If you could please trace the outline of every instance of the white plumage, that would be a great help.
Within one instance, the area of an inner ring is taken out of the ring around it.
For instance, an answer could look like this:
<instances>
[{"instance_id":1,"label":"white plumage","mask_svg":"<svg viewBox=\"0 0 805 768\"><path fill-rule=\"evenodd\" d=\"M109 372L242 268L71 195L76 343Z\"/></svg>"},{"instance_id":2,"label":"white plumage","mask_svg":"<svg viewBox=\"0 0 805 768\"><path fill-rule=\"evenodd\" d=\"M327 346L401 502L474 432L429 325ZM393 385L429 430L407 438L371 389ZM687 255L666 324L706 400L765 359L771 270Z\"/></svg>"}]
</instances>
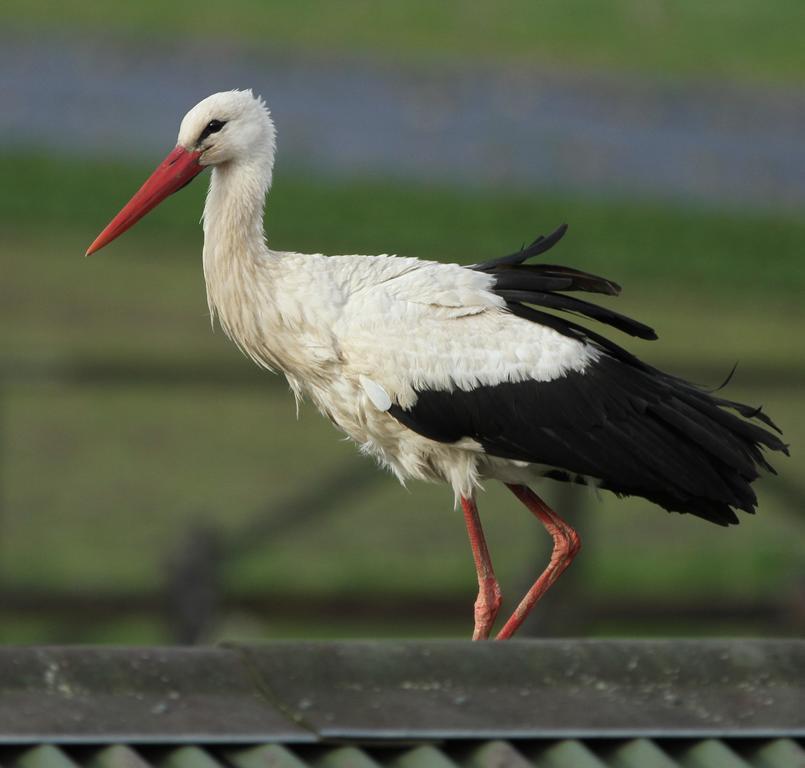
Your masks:
<instances>
[{"instance_id":1,"label":"white plumage","mask_svg":"<svg viewBox=\"0 0 805 768\"><path fill-rule=\"evenodd\" d=\"M565 267L523 265L524 260L549 248L563 235L563 229L510 257L473 268L391 256L330 256L272 251L263 234L263 205L272 181L276 132L265 104L246 90L210 95L182 119L177 147L91 246L90 253L108 243L208 165L213 169L203 217L204 237L203 265L211 316L248 356L263 367L284 373L297 399L307 398L340 429L401 479L448 481L464 509L479 578L475 638L488 636L501 600L475 507L474 493L483 477L505 481L550 531L555 545L551 563L498 636L509 637L578 551L577 534L527 488L548 471L568 479L590 478L615 492L640 494L669 508L692 513L723 524L735 521L731 507L752 508L755 499L749 486L763 462L757 444L782 450L775 436L722 410L726 407L753 416L743 405L715 399L642 363L602 337L525 305L540 305L584 314L643 338L655 337L644 325L557 291L572 290L617 293L616 284ZM685 422L691 409L716 424L717 438L709 442ZM680 470L691 478L674 479Z\"/></svg>"},{"instance_id":2,"label":"white plumage","mask_svg":"<svg viewBox=\"0 0 805 768\"><path fill-rule=\"evenodd\" d=\"M471 495L480 477L525 481L536 479L520 462L487 462L477 442L446 446L405 428L386 413L392 400L404 408L416 403L416 389L472 389L478 385L529 379L548 382L571 370L580 371L598 354L593 347L507 313L504 300L490 291L494 278L461 266L390 256L300 254L270 250L263 235L263 203L271 183L276 134L266 106L246 91L212 95L193 108L182 121L178 144L191 152L202 129L213 118L228 121L250 117L249 144L238 141L246 160L217 148L202 163L214 165L204 213L204 268L210 311L230 337L248 356L265 367L285 374L296 397L308 399L339 428L403 480L447 480L458 498ZM226 128L214 136L223 140ZM231 162L220 167L221 156Z\"/></svg>"}]
</instances>

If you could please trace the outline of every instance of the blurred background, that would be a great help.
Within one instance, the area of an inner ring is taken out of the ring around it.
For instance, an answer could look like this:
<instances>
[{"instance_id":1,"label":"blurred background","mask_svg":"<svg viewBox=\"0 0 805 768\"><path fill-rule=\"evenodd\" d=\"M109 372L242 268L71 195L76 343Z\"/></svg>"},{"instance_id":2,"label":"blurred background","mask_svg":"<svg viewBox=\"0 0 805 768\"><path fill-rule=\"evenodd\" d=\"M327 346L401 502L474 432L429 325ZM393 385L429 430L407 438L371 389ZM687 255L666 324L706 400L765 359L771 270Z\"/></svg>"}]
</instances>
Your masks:
<instances>
[{"instance_id":1,"label":"blurred background","mask_svg":"<svg viewBox=\"0 0 805 768\"><path fill-rule=\"evenodd\" d=\"M395 253L468 263L504 254L567 221L571 230L550 259L610 277L625 286L617 308L656 327L660 342L623 343L652 363L714 388L739 363L727 395L765 408L783 428L793 456L775 459L780 476L759 481L760 514L729 530L670 514L639 500L622 501L545 482L544 496L576 524L585 549L528 627L533 634L625 635L798 634L805 624L805 482L800 448L805 431L805 5L798 0L609 0L549 0L274 2L189 3L3 0L0 17L0 640L7 642L184 642L292 637L469 636L476 585L466 532L446 486L400 488L307 406L298 419L284 379L259 372L209 323L200 262L204 179L175 196L108 250L84 260L84 249L174 144L180 118L191 105L217 89L252 88L267 99L279 130L279 159L265 224L273 247L324 253ZM508 493L490 486L479 502L509 609L548 561L550 537Z\"/></svg>"}]
</instances>

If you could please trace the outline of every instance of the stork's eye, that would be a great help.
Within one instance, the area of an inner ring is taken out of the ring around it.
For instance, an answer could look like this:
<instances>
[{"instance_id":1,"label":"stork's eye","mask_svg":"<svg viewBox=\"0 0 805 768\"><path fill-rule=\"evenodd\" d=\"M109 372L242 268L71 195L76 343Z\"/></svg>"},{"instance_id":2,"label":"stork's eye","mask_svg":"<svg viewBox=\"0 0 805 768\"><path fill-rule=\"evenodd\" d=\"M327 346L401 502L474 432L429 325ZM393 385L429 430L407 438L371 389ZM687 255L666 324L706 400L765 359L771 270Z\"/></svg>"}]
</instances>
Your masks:
<instances>
[{"instance_id":1,"label":"stork's eye","mask_svg":"<svg viewBox=\"0 0 805 768\"><path fill-rule=\"evenodd\" d=\"M218 132L223 128L227 121L216 120L218 119L213 119L207 124L201 133L199 138L199 142L202 141L210 135L214 133Z\"/></svg>"}]
</instances>

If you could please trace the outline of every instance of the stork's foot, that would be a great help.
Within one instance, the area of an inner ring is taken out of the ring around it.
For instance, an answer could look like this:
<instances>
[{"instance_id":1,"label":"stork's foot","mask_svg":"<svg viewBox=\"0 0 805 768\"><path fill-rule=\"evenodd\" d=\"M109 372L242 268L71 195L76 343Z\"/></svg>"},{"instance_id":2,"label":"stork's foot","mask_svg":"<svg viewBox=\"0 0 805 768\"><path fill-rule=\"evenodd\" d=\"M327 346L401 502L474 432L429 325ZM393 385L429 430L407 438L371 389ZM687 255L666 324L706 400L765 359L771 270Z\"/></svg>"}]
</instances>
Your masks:
<instances>
[{"instance_id":1,"label":"stork's foot","mask_svg":"<svg viewBox=\"0 0 805 768\"><path fill-rule=\"evenodd\" d=\"M479 581L479 591L474 607L475 625L472 640L478 640L488 639L502 602L502 596L498 581L493 575Z\"/></svg>"},{"instance_id":2,"label":"stork's foot","mask_svg":"<svg viewBox=\"0 0 805 768\"><path fill-rule=\"evenodd\" d=\"M495 639L507 639L517 631L535 605L571 563L581 547L581 541L576 531L544 503L535 493L525 486L509 485L510 490L516 495L543 524L554 540L554 548L548 565L517 607Z\"/></svg>"}]
</instances>

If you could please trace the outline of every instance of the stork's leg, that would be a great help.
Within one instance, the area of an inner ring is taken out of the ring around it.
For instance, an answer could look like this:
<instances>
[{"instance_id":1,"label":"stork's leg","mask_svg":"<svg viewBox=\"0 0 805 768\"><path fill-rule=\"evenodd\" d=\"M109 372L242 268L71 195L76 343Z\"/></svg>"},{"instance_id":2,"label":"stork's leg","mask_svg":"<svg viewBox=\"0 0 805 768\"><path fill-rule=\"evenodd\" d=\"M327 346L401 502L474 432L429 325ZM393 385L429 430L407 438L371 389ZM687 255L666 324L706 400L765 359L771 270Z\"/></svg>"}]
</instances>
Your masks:
<instances>
[{"instance_id":1,"label":"stork's leg","mask_svg":"<svg viewBox=\"0 0 805 768\"><path fill-rule=\"evenodd\" d=\"M548 565L522 600L495 639L506 639L512 636L522 624L533 607L570 564L582 546L577 532L553 511L532 491L527 487L522 485L506 484L517 497L540 521L553 538L554 548Z\"/></svg>"},{"instance_id":2,"label":"stork's leg","mask_svg":"<svg viewBox=\"0 0 805 768\"><path fill-rule=\"evenodd\" d=\"M461 497L461 504L463 511L471 545L478 578L479 590L474 609L475 624L472 640L488 639L502 600L500 588L494 572L475 501L471 498Z\"/></svg>"}]
</instances>

